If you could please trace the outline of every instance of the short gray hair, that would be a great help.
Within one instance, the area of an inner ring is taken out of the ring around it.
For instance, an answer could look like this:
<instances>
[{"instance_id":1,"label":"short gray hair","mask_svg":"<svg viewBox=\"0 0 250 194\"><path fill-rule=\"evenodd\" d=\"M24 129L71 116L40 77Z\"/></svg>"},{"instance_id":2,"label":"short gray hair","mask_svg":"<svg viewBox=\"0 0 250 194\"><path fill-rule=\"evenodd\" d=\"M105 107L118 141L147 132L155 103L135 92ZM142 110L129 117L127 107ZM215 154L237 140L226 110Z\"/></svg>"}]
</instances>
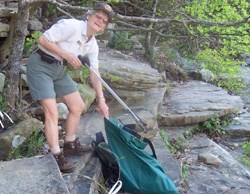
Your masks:
<instances>
[{"instance_id":1,"label":"short gray hair","mask_svg":"<svg viewBox=\"0 0 250 194\"><path fill-rule=\"evenodd\" d=\"M85 15L85 16L89 16L94 14L96 11L94 10L88 10Z\"/></svg>"}]
</instances>

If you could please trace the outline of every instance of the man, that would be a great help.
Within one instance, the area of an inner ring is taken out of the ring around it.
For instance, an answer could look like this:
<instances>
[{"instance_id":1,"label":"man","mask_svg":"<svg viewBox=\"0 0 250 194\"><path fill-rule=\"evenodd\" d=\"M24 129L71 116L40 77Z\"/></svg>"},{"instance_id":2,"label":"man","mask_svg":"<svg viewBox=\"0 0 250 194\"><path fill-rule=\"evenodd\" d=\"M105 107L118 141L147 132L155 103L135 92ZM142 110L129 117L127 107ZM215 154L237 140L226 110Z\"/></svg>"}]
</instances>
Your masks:
<instances>
[{"instance_id":1,"label":"man","mask_svg":"<svg viewBox=\"0 0 250 194\"><path fill-rule=\"evenodd\" d=\"M74 167L64 156L68 154L82 154L90 150L90 147L82 146L75 134L80 121L80 117L85 107L85 105L77 89L76 85L68 74L65 72L66 68L63 64L63 60L65 60L76 69L80 68L82 65L77 55L88 55L91 67L99 74L98 67L98 57L99 49L94 35L98 32L103 31L114 16L114 12L108 4L104 3L99 3L95 8L87 13L86 17L86 21L82 21L74 19L64 19L59 21L41 35L38 41L39 45L39 49L30 56L27 67L27 77L29 86L33 100L39 100L44 110L45 120L44 125L45 135L51 152L55 158L61 171L65 173L73 171ZM61 97L68 108L69 112L66 122L66 134L63 151L60 150L58 139L58 114L56 100L57 97ZM90 73L90 79L93 87L96 92L97 101L100 114L105 117L109 117L108 107L105 102L101 83L94 74Z\"/></svg>"}]
</instances>

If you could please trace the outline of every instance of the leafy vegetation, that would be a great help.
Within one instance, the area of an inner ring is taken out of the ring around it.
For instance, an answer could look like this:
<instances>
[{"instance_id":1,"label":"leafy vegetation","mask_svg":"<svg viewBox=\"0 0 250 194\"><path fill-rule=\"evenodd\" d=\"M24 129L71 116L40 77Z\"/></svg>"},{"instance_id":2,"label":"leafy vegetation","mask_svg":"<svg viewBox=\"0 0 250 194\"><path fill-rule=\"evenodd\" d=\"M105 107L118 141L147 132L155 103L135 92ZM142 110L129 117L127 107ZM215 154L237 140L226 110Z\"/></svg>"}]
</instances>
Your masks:
<instances>
[{"instance_id":1,"label":"leafy vegetation","mask_svg":"<svg viewBox=\"0 0 250 194\"><path fill-rule=\"evenodd\" d=\"M250 157L250 142L246 142L241 146L244 148L245 152L246 155Z\"/></svg>"},{"instance_id":2,"label":"leafy vegetation","mask_svg":"<svg viewBox=\"0 0 250 194\"><path fill-rule=\"evenodd\" d=\"M242 72L238 71L241 64L241 55L245 53L250 53L250 45L249 32L248 32L250 25L244 22L248 17L249 2L244 0L240 1L235 0L233 1L217 1L205 0L201 1L195 0L183 7L183 11L187 13L191 18L195 18L199 23L194 25L192 24L186 25L187 29L194 37L192 45L196 44L198 46L192 48L193 50L189 52L199 61L205 63L207 68L213 72L216 75L215 84L233 92L238 92L244 88L244 84L238 76ZM225 74L227 78L223 79L220 75Z\"/></svg>"},{"instance_id":3,"label":"leafy vegetation","mask_svg":"<svg viewBox=\"0 0 250 194\"><path fill-rule=\"evenodd\" d=\"M242 91L245 87L246 86L242 77L242 73L239 68L241 64L242 63L238 60L232 60L228 58L225 58L221 55L215 50L209 49L205 49L207 50L200 51L195 59L199 62L201 62L205 63L205 67L211 71L212 71L215 76L215 78L213 81L214 84L227 90L227 91L234 92L238 92Z\"/></svg>"},{"instance_id":4,"label":"leafy vegetation","mask_svg":"<svg viewBox=\"0 0 250 194\"><path fill-rule=\"evenodd\" d=\"M182 180L180 181L180 185L184 188L185 188L185 184L188 180L188 175L189 171L188 164L184 162L184 164L183 162L181 166Z\"/></svg>"},{"instance_id":5,"label":"leafy vegetation","mask_svg":"<svg viewBox=\"0 0 250 194\"><path fill-rule=\"evenodd\" d=\"M6 109L8 105L8 101L1 95L0 96L0 104L1 110L0 108L1 111L5 111L5 109Z\"/></svg>"},{"instance_id":6,"label":"leafy vegetation","mask_svg":"<svg viewBox=\"0 0 250 194\"><path fill-rule=\"evenodd\" d=\"M220 136L225 134L225 132L221 129L226 126L230 123L230 120L226 118L212 117L208 120L195 125L193 129L190 131L185 132L184 135L186 137L191 136L198 133L204 133L208 135L209 137L215 139L213 140L218 140L217 138Z\"/></svg>"},{"instance_id":7,"label":"leafy vegetation","mask_svg":"<svg viewBox=\"0 0 250 194\"><path fill-rule=\"evenodd\" d=\"M32 32L31 37L27 37L25 41L24 48L24 53L29 53L31 50L32 49L37 46L37 42L38 38L42 35L42 32L38 31L33 33Z\"/></svg>"},{"instance_id":8,"label":"leafy vegetation","mask_svg":"<svg viewBox=\"0 0 250 194\"><path fill-rule=\"evenodd\" d=\"M163 141L167 147L170 151L171 153L176 154L178 151L177 147L173 144L172 144L170 140L168 139L167 134L165 130L161 130L160 133L160 135Z\"/></svg>"},{"instance_id":9,"label":"leafy vegetation","mask_svg":"<svg viewBox=\"0 0 250 194\"><path fill-rule=\"evenodd\" d=\"M118 50L130 50L132 47L132 43L130 39L129 40L129 35L131 35L127 32L116 32L110 39L108 44L109 44L110 47Z\"/></svg>"},{"instance_id":10,"label":"leafy vegetation","mask_svg":"<svg viewBox=\"0 0 250 194\"><path fill-rule=\"evenodd\" d=\"M250 161L249 157L243 157L242 160L243 163L250 168Z\"/></svg>"},{"instance_id":11,"label":"leafy vegetation","mask_svg":"<svg viewBox=\"0 0 250 194\"><path fill-rule=\"evenodd\" d=\"M172 154L176 154L180 152L182 152L187 148L187 144L186 144L185 140L182 139L184 138L178 137L175 139L171 139L171 141L168 137L165 129L163 129L160 131L160 135L163 141L168 148Z\"/></svg>"},{"instance_id":12,"label":"leafy vegetation","mask_svg":"<svg viewBox=\"0 0 250 194\"><path fill-rule=\"evenodd\" d=\"M247 166L250 168L250 142L249 141L244 143L243 143L242 147L244 150L244 154L246 155L242 158L242 162Z\"/></svg>"},{"instance_id":13,"label":"leafy vegetation","mask_svg":"<svg viewBox=\"0 0 250 194\"><path fill-rule=\"evenodd\" d=\"M174 140L175 139L169 140L169 138L167 136L166 129L162 129L160 132L160 135L163 141L172 154L176 155L176 156L185 151L185 148L186 150L188 146L187 145L185 142L187 142L182 138L178 137ZM186 161L181 161L181 167L182 181L181 179L180 184L183 189L185 188L185 184L188 180L188 172L189 174L188 163L187 165Z\"/></svg>"},{"instance_id":14,"label":"leafy vegetation","mask_svg":"<svg viewBox=\"0 0 250 194\"><path fill-rule=\"evenodd\" d=\"M236 0L230 1L193 0L195 1L183 1L182 4L178 4L178 2L170 1L158 4L156 16L162 18L169 18L178 21L177 23L172 23L167 27L156 23L153 29L162 29L162 37L159 39L158 44L161 48L160 53L162 53L171 61L175 62L177 56L168 48L173 48L179 52L183 56L201 63L205 63L205 68L209 69L215 76L215 80L212 80L214 84L231 92L239 92L245 88L245 85L242 79L240 78L241 72L239 68L242 64L242 55L246 53L250 53L250 45L249 32L250 26L248 22L249 8L250 4L247 0L240 1ZM151 45L155 40L156 36L152 36ZM160 57L157 55L152 55L153 59ZM161 68L162 63L156 64ZM167 12L164 10L170 10Z\"/></svg>"},{"instance_id":15,"label":"leafy vegetation","mask_svg":"<svg viewBox=\"0 0 250 194\"><path fill-rule=\"evenodd\" d=\"M168 95L170 95L172 89L171 84L168 80L166 83L165 89L166 88L165 94Z\"/></svg>"},{"instance_id":16,"label":"leafy vegetation","mask_svg":"<svg viewBox=\"0 0 250 194\"><path fill-rule=\"evenodd\" d=\"M83 83L87 83L87 80L89 76L90 71L89 70L87 67L82 67L81 70L81 74L80 78Z\"/></svg>"},{"instance_id":17,"label":"leafy vegetation","mask_svg":"<svg viewBox=\"0 0 250 194\"><path fill-rule=\"evenodd\" d=\"M103 73L102 76L103 77L111 81L112 82L118 82L121 78L117 76L111 75L107 73Z\"/></svg>"},{"instance_id":18,"label":"leafy vegetation","mask_svg":"<svg viewBox=\"0 0 250 194\"><path fill-rule=\"evenodd\" d=\"M46 4L46 8L44 9L44 13L43 13L46 18L53 17L53 15L57 14L56 13L56 9L57 11L56 5L50 4Z\"/></svg>"},{"instance_id":19,"label":"leafy vegetation","mask_svg":"<svg viewBox=\"0 0 250 194\"><path fill-rule=\"evenodd\" d=\"M44 145L45 141L45 138L43 134L40 129L36 129L29 138L28 138L17 148L13 148L10 152L8 158L8 160L21 158L34 156L39 154L39 153Z\"/></svg>"},{"instance_id":20,"label":"leafy vegetation","mask_svg":"<svg viewBox=\"0 0 250 194\"><path fill-rule=\"evenodd\" d=\"M221 55L225 57L232 58L237 57L240 53L250 52L249 41L249 24L243 21L248 18L249 1L244 0L240 1L236 0L232 1L222 0L224 1L215 0L217 1L205 0L202 1L196 0L191 3L184 6L182 10L188 14L191 17L199 21L196 25L190 24L187 27L189 31L194 37L202 37L195 40L199 41L198 43L198 48L196 47L199 52L200 49L209 48L216 49Z\"/></svg>"}]
</instances>

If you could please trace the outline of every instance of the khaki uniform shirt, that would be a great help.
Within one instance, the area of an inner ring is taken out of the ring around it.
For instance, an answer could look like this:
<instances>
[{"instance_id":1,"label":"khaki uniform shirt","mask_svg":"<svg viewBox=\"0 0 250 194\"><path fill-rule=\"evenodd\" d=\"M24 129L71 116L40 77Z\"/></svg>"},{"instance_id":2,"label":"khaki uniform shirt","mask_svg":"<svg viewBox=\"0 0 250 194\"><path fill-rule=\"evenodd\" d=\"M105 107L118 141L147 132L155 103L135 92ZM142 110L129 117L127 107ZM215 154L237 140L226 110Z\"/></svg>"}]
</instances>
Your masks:
<instances>
[{"instance_id":1,"label":"khaki uniform shirt","mask_svg":"<svg viewBox=\"0 0 250 194\"><path fill-rule=\"evenodd\" d=\"M94 68L98 68L99 66L98 56L99 52L99 48L97 44L97 42L94 36L92 36L88 41L88 37L86 35L87 26L87 22L82 20L70 19L63 19L61 20L60 20L49 29L44 32L45 37L50 41L55 43L62 49L75 54L78 56L79 55L83 55L81 56L87 55L89 58L91 67ZM52 53L51 53L44 48L40 45L38 47L45 52L50 55L54 56L57 60L62 61L63 59L59 56Z\"/></svg>"}]
</instances>

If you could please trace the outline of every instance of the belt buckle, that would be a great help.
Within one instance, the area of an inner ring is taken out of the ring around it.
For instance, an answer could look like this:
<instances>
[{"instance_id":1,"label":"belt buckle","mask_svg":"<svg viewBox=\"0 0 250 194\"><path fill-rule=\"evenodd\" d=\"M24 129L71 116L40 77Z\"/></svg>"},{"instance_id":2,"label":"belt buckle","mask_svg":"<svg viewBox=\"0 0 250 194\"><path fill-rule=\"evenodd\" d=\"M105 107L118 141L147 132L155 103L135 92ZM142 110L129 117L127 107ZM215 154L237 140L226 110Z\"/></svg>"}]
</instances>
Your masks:
<instances>
[{"instance_id":1,"label":"belt buckle","mask_svg":"<svg viewBox=\"0 0 250 194\"><path fill-rule=\"evenodd\" d=\"M63 62L62 61L58 61L59 66L60 65L63 65Z\"/></svg>"},{"instance_id":2,"label":"belt buckle","mask_svg":"<svg viewBox=\"0 0 250 194\"><path fill-rule=\"evenodd\" d=\"M57 60L55 60L54 64L63 65L63 61Z\"/></svg>"}]
</instances>

